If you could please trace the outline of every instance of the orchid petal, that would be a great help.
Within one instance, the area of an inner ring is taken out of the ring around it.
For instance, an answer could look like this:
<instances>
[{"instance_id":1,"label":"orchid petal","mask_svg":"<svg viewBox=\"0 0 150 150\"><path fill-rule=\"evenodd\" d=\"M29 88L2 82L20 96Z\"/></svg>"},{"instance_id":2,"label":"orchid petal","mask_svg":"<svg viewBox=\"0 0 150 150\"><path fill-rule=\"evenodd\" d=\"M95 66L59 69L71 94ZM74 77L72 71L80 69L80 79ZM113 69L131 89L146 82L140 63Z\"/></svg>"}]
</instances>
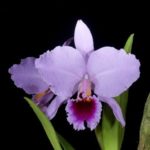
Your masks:
<instances>
[{"instance_id":1,"label":"orchid petal","mask_svg":"<svg viewBox=\"0 0 150 150\"><path fill-rule=\"evenodd\" d=\"M125 122L121 109L119 105L116 101L116 100L112 98L100 97L99 97L101 101L107 103L111 108L116 119L120 122L123 127L125 126Z\"/></svg>"},{"instance_id":2,"label":"orchid petal","mask_svg":"<svg viewBox=\"0 0 150 150\"><path fill-rule=\"evenodd\" d=\"M49 105L46 110L46 112L45 112L49 119L53 119L55 116L59 108L65 100L61 99L60 97L56 96Z\"/></svg>"},{"instance_id":3,"label":"orchid petal","mask_svg":"<svg viewBox=\"0 0 150 150\"><path fill-rule=\"evenodd\" d=\"M12 66L9 70L10 75L11 73L11 78L14 82L14 84L18 87L23 89L26 93L31 94L35 94L43 91L47 89L48 87L47 83L43 81L38 72L36 68L35 67L35 58L31 57L27 57L29 58L22 59L20 64L16 64Z\"/></svg>"},{"instance_id":4,"label":"orchid petal","mask_svg":"<svg viewBox=\"0 0 150 150\"><path fill-rule=\"evenodd\" d=\"M74 39L74 40L76 48L82 52L86 54L87 53L88 53L94 49L93 40L92 34L91 33L89 29L85 23L83 21L79 20L79 22L78 20L75 28Z\"/></svg>"},{"instance_id":5,"label":"orchid petal","mask_svg":"<svg viewBox=\"0 0 150 150\"><path fill-rule=\"evenodd\" d=\"M92 53L91 54L88 61L87 66L88 73L92 82L94 83L95 87L94 92L98 95L108 97L114 97L119 95L124 91L128 89L132 84L134 82L139 78L140 73L139 69L140 65L139 61L135 58L135 56L131 54L127 54L123 49L119 50L116 49L112 47L104 47Z\"/></svg>"},{"instance_id":6,"label":"orchid petal","mask_svg":"<svg viewBox=\"0 0 150 150\"><path fill-rule=\"evenodd\" d=\"M36 60L35 65L36 63L36 67L41 75L45 81L51 85L51 89L55 94L59 96L63 99L67 99L68 97L72 96L74 89L75 85L82 79L85 72L85 62L82 55L78 51L71 47L67 46L61 46L63 47L58 46L53 50L51 52L49 51L40 56L40 58Z\"/></svg>"}]
</instances>

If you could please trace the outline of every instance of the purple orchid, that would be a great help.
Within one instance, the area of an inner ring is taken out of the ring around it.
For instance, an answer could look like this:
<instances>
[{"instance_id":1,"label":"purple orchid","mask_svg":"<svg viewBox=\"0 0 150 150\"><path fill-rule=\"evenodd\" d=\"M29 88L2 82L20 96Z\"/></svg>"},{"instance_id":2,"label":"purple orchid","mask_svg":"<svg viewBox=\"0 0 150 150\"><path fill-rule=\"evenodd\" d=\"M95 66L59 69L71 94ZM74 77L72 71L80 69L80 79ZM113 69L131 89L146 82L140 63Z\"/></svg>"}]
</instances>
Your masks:
<instances>
[{"instance_id":1,"label":"purple orchid","mask_svg":"<svg viewBox=\"0 0 150 150\"><path fill-rule=\"evenodd\" d=\"M38 71L35 67L35 59L37 58L32 57L28 57L24 59L22 59L20 64L16 64L12 66L9 70L10 75L11 73L11 78L14 82L14 83L17 87L22 89L28 94L29 94L33 95L32 99L43 111L44 112L46 111L48 106L50 102L54 96L54 94L50 89L49 84L48 84L43 80L38 72ZM52 112L51 110L51 116L48 116L52 119L55 115L57 111L56 109ZM59 101L59 97L57 96L53 99ZM53 105L53 102L51 102L51 105Z\"/></svg>"},{"instance_id":2,"label":"purple orchid","mask_svg":"<svg viewBox=\"0 0 150 150\"><path fill-rule=\"evenodd\" d=\"M112 47L104 47L94 51L93 39L90 31L88 27L80 20L76 24L74 36L75 48L68 46L58 46L51 51L48 51L40 56L40 58L35 60L35 67L40 80L36 82L38 86L41 86L41 92L45 88L41 84L45 83L46 90L49 85L52 92L56 94L59 98L53 100L51 104L47 107L46 112L47 116L51 119L52 113L54 117L60 105L65 102L67 103L66 107L67 117L68 122L73 125L75 130L85 130L85 122L91 130L95 129L100 120L101 116L102 106L101 102L107 103L112 110L116 119L120 122L122 126L125 126L125 122L120 107L116 101L113 97L117 96L128 89L139 77L140 73L139 69L140 63L133 54L127 54L124 49L118 50ZM15 80L13 76L11 78L16 81L16 86L23 88L28 92L26 88L21 85L21 82L24 86L24 81L17 83L17 78L19 81L17 75ZM77 97L74 99L71 97L77 92ZM39 83L41 79L42 79L42 83ZM36 75L35 78L38 79Z\"/></svg>"}]
</instances>

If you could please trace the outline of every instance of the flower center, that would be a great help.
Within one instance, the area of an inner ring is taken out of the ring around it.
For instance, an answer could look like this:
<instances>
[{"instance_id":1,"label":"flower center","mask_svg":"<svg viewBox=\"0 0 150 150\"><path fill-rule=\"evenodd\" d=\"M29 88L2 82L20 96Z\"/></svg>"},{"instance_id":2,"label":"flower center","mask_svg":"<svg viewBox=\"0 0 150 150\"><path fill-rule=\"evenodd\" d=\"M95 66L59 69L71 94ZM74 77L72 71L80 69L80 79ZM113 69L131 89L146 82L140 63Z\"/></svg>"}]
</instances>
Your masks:
<instances>
[{"instance_id":1,"label":"flower center","mask_svg":"<svg viewBox=\"0 0 150 150\"><path fill-rule=\"evenodd\" d=\"M90 80L89 80L87 75L85 75L85 77L81 82L79 85L78 91L77 100L84 100L85 102L85 98L87 100L89 100L89 98L91 95L92 94L91 89L91 84Z\"/></svg>"},{"instance_id":2,"label":"flower center","mask_svg":"<svg viewBox=\"0 0 150 150\"><path fill-rule=\"evenodd\" d=\"M88 127L92 130L96 127L100 119L101 105L101 104L97 98L97 97L93 95L92 97L91 93L92 95L91 89L92 91L91 84L90 80L89 80L87 75L85 75L85 77L80 83L78 89L77 98L75 99L69 99L67 102L66 109L67 115L67 119L70 124L72 124L75 130L83 130L86 128L84 127ZM85 125L86 122L86 126Z\"/></svg>"}]
</instances>

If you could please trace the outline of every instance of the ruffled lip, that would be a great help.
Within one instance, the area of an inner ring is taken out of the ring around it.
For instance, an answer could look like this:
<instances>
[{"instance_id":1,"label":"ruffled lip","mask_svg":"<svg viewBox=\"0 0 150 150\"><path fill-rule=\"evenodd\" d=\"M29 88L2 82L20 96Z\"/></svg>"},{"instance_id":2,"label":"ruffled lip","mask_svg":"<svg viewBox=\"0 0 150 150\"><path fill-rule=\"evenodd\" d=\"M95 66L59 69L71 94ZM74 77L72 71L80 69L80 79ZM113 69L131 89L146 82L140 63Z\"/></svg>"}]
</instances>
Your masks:
<instances>
[{"instance_id":1,"label":"ruffled lip","mask_svg":"<svg viewBox=\"0 0 150 150\"><path fill-rule=\"evenodd\" d=\"M95 97L88 97L78 101L71 99L68 100L67 103L66 107L67 117L68 122L73 126L75 130L84 130L85 128L85 123L87 124L87 128L88 127L92 130L96 127L99 122L101 113L101 104L99 100Z\"/></svg>"}]
</instances>

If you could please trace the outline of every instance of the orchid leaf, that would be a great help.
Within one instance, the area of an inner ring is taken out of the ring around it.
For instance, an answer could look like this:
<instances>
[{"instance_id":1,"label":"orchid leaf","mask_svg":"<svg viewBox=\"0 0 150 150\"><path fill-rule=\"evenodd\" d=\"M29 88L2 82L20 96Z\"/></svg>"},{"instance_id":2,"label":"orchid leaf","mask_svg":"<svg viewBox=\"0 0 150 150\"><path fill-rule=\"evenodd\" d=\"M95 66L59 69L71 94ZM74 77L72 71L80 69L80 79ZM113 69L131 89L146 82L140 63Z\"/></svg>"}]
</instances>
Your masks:
<instances>
[{"instance_id":1,"label":"orchid leaf","mask_svg":"<svg viewBox=\"0 0 150 150\"><path fill-rule=\"evenodd\" d=\"M120 106L122 110L122 112L125 118L126 114L126 110L128 99L128 91L126 91L119 96L115 98L120 105ZM118 130L119 140L118 138L120 145L121 146L123 140L125 129L126 128L122 128L121 124L119 127L118 125ZM117 121L116 122L117 124Z\"/></svg>"},{"instance_id":2,"label":"orchid leaf","mask_svg":"<svg viewBox=\"0 0 150 150\"><path fill-rule=\"evenodd\" d=\"M95 133L97 141L102 150L104 150L103 142L102 131L101 127L103 126L98 125L96 129L95 128Z\"/></svg>"},{"instance_id":3,"label":"orchid leaf","mask_svg":"<svg viewBox=\"0 0 150 150\"><path fill-rule=\"evenodd\" d=\"M110 108L106 105L103 107L103 111L102 122L101 120L102 124L100 126L99 124L95 131L96 132L96 136L99 144L102 150L120 150L120 146L119 141L120 143L118 136L120 134L120 130L118 130L118 128L122 128L119 122L115 120L115 119L112 113Z\"/></svg>"},{"instance_id":4,"label":"orchid leaf","mask_svg":"<svg viewBox=\"0 0 150 150\"><path fill-rule=\"evenodd\" d=\"M71 144L62 136L58 133L57 134L58 138L60 142L60 143L64 150L75 150Z\"/></svg>"},{"instance_id":5,"label":"orchid leaf","mask_svg":"<svg viewBox=\"0 0 150 150\"><path fill-rule=\"evenodd\" d=\"M143 116L140 129L140 136L139 140L140 139L138 147L138 150L150 150L150 92L146 102L143 114Z\"/></svg>"},{"instance_id":6,"label":"orchid leaf","mask_svg":"<svg viewBox=\"0 0 150 150\"><path fill-rule=\"evenodd\" d=\"M23 99L25 99L33 110L36 115L41 123L49 140L51 143L54 149L55 150L62 150L62 149L60 145L59 141L54 128L50 121L48 119L45 115L38 107L39 106L36 106L32 100L26 97Z\"/></svg>"},{"instance_id":7,"label":"orchid leaf","mask_svg":"<svg viewBox=\"0 0 150 150\"><path fill-rule=\"evenodd\" d=\"M135 34L131 34L128 38L124 47L124 48L127 53L131 53L133 43L134 35Z\"/></svg>"}]
</instances>

